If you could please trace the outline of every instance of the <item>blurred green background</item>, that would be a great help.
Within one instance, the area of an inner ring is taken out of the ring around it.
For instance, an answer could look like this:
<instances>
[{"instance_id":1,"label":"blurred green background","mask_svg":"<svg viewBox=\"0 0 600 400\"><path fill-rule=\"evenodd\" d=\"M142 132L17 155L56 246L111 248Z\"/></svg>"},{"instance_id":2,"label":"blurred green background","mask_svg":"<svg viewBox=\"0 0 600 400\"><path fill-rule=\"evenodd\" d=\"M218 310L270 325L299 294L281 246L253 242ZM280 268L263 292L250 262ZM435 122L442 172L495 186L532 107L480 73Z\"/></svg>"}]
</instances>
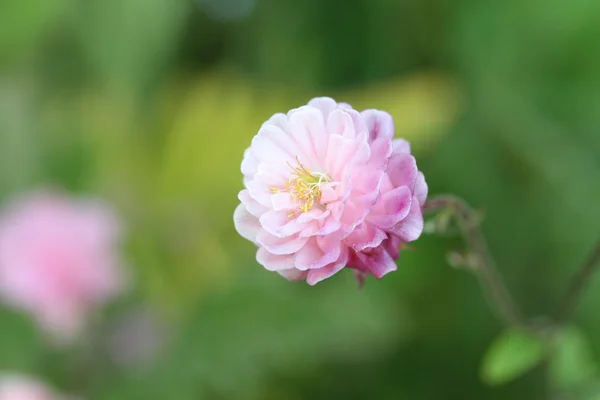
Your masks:
<instances>
[{"instance_id":1,"label":"blurred green background","mask_svg":"<svg viewBox=\"0 0 600 400\"><path fill-rule=\"evenodd\" d=\"M39 186L59 186L73 192L97 193L113 202L128 226L127 259L137 284L132 293L107 309L94 332L82 346L65 351L50 350L28 318L10 310L0 310L0 370L21 371L44 378L60 390L90 399L265 399L549 399L544 368L538 368L506 386L490 387L481 382L478 371L485 350L502 328L489 309L474 278L445 264L445 252L461 246L459 239L423 237L399 259L399 270L379 282L371 278L360 292L350 273L343 272L315 287L286 281L256 264L253 245L236 235L231 218L242 185L239 167L243 152L263 121L276 112L284 112L322 94L361 108L384 108L396 118L397 136L409 139L433 194L453 192L485 212L483 227L507 284L528 316L553 313L568 281L600 233L600 2L594 0L512 0L489 2L469 0L0 0L0 199ZM574 317L590 342L589 356L600 360L600 276L594 277ZM133 353L128 355L115 348L115 340Z\"/></svg>"}]
</instances>

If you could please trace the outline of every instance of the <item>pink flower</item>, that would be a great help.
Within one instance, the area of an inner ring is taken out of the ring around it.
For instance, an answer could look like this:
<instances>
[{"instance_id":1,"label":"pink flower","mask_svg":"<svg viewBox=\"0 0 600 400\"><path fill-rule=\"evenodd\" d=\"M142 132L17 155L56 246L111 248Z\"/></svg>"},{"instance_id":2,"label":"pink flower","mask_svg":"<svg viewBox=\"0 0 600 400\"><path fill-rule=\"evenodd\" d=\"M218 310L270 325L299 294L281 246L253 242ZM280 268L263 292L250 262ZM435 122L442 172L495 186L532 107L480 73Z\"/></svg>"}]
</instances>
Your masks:
<instances>
[{"instance_id":1,"label":"pink flower","mask_svg":"<svg viewBox=\"0 0 600 400\"><path fill-rule=\"evenodd\" d=\"M118 243L120 228L115 216L105 204L93 199L73 199L54 193L39 192L15 200L0 213L0 301L31 314L43 328L57 339L67 340L75 337L83 328L88 312L117 295L123 288L124 281L116 249Z\"/></svg>"},{"instance_id":2,"label":"pink flower","mask_svg":"<svg viewBox=\"0 0 600 400\"><path fill-rule=\"evenodd\" d=\"M17 375L4 375L0 377L0 400L64 400L64 398L60 398L51 392L51 390L41 383L33 379Z\"/></svg>"},{"instance_id":3,"label":"pink flower","mask_svg":"<svg viewBox=\"0 0 600 400\"><path fill-rule=\"evenodd\" d=\"M264 123L246 151L241 167L245 188L238 196L241 201L234 214L235 227L242 236L258 245L257 259L266 269L277 272L289 280L304 280L313 285L331 276L345 267L353 268L361 280L367 273L379 278L397 269L395 261L403 243L416 240L423 231L422 207L427 195L427 186L406 141L394 138L394 126L391 116L383 111L369 110L358 112L346 104L338 103L329 98L316 98L304 106L284 114L277 114Z\"/></svg>"}]
</instances>

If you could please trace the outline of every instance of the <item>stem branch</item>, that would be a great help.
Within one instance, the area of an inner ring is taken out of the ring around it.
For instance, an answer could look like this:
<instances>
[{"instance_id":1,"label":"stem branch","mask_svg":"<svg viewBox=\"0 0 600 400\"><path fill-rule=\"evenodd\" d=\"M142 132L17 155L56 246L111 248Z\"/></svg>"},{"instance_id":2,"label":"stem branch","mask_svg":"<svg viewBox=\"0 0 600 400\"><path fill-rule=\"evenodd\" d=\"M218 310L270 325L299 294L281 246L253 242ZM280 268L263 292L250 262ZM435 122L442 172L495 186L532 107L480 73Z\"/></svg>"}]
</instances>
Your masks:
<instances>
[{"instance_id":1,"label":"stem branch","mask_svg":"<svg viewBox=\"0 0 600 400\"><path fill-rule=\"evenodd\" d=\"M591 276L600 264L600 239L599 239L586 261L579 271L573 276L571 283L555 317L556 322L560 324L566 320L573 311L585 287Z\"/></svg>"},{"instance_id":2,"label":"stem branch","mask_svg":"<svg viewBox=\"0 0 600 400\"><path fill-rule=\"evenodd\" d=\"M465 201L452 195L441 195L428 200L424 207L425 213L449 208L454 211L454 215L468 245L476 260L476 265L473 270L476 274L490 302L495 308L499 316L507 326L519 326L523 324L523 320L520 311L510 295L502 278L497 269L494 261L490 254L484 237L475 213Z\"/></svg>"}]
</instances>

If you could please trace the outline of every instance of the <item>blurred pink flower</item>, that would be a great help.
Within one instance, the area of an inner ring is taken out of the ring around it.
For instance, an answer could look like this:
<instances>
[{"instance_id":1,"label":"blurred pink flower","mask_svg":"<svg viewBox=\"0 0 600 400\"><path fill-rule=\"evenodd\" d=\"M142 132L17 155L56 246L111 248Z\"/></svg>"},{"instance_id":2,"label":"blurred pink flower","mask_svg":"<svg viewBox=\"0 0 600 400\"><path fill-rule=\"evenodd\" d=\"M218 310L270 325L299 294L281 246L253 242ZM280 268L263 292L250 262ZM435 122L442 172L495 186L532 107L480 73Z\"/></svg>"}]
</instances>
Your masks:
<instances>
[{"instance_id":1,"label":"blurred pink flower","mask_svg":"<svg viewBox=\"0 0 600 400\"><path fill-rule=\"evenodd\" d=\"M61 400L64 398L60 398L53 394L50 389L41 383L33 379L18 375L2 375L0 378L0 400Z\"/></svg>"},{"instance_id":2,"label":"blurred pink flower","mask_svg":"<svg viewBox=\"0 0 600 400\"><path fill-rule=\"evenodd\" d=\"M338 103L329 98L316 98L304 106L284 114L276 114L262 126L245 153L241 167L245 188L238 196L241 201L234 214L235 227L242 236L258 245L257 259L267 270L275 271L289 280L306 280L311 286L331 276L345 267L354 268L360 281L369 273L379 278L397 269L395 261L403 243L416 240L423 231L422 207L427 195L427 186L406 141L394 138L394 125L391 116L383 111L369 110L358 112L346 104Z\"/></svg>"},{"instance_id":3,"label":"blurred pink flower","mask_svg":"<svg viewBox=\"0 0 600 400\"><path fill-rule=\"evenodd\" d=\"M60 341L74 339L84 326L87 314L122 291L124 284L124 276L120 268L117 250L120 228L117 219L108 206L95 199L73 199L56 193L39 192L16 199L0 213L0 300L18 309L30 313L45 330Z\"/></svg>"}]
</instances>

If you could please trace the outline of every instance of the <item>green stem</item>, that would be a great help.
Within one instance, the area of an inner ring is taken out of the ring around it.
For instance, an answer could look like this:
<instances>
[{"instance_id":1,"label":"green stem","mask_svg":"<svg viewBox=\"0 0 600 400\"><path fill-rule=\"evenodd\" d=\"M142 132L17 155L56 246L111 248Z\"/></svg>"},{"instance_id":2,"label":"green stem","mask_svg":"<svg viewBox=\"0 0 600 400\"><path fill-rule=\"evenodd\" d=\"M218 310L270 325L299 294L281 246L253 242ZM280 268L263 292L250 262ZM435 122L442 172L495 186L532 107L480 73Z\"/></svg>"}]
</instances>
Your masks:
<instances>
[{"instance_id":1,"label":"green stem","mask_svg":"<svg viewBox=\"0 0 600 400\"><path fill-rule=\"evenodd\" d=\"M428 200L424 206L424 212L431 212L446 209L453 209L455 218L475 261L472 269L478 278L484 291L495 310L506 326L523 326L523 319L517 306L507 289L503 279L497 269L479 225L476 214L464 200L451 195L441 195Z\"/></svg>"},{"instance_id":2,"label":"green stem","mask_svg":"<svg viewBox=\"0 0 600 400\"><path fill-rule=\"evenodd\" d=\"M600 264L600 240L598 240L586 261L582 267L573 277L571 283L555 317L556 322L559 324L566 321L575 308L577 303L581 296L583 290L593 274Z\"/></svg>"}]
</instances>

